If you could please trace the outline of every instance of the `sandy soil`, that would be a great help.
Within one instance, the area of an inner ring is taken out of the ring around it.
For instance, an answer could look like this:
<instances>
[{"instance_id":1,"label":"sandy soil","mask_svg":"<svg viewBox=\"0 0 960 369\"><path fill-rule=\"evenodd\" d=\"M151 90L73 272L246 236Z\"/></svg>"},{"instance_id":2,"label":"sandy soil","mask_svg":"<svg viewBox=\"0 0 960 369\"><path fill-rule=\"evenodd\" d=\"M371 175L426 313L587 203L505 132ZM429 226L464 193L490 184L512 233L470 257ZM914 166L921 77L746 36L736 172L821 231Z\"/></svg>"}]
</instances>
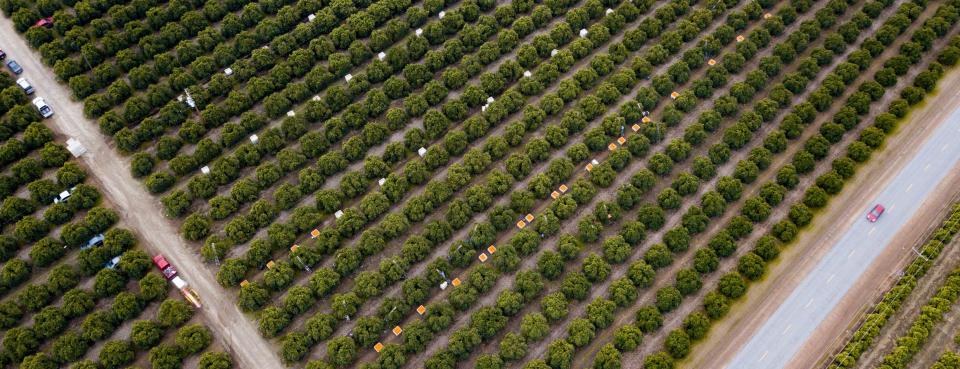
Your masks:
<instances>
[{"instance_id":1,"label":"sandy soil","mask_svg":"<svg viewBox=\"0 0 960 369\"><path fill-rule=\"evenodd\" d=\"M769 276L761 283L752 287L745 300L734 307L727 319L713 328L726 333L720 341L715 334L713 339L696 348L685 366L692 368L707 368L718 367L729 360L786 298L807 273L837 240L841 233L828 230L828 226L839 228L849 225L850 221L860 214L860 209L845 208L842 204L857 200L864 201L876 195L882 188L883 183L892 178L905 163L904 159L914 152L932 129L948 116L950 112L929 108L935 106L955 106L960 99L960 93L941 93L929 99L925 106L913 112L901 126L897 134L888 139L886 147L893 149L876 153L868 164L860 169L855 181L820 214L809 229L801 234L797 242L782 254L779 262L771 267ZM876 260L851 291L815 332L790 364L789 368L810 368L822 360L826 351L849 326L864 304L874 300L894 279L889 277L902 267L911 257L908 247L927 231L923 225L936 224L938 216L957 190L960 183L960 176L955 169L952 175L936 189L928 200L930 204L945 204L922 209L915 218L894 241L901 246L889 249ZM960 86L960 72L954 70L941 81L939 91L957 91Z\"/></svg>"},{"instance_id":2,"label":"sandy soil","mask_svg":"<svg viewBox=\"0 0 960 369\"><path fill-rule=\"evenodd\" d=\"M96 123L84 117L81 104L71 99L70 93L54 79L52 71L41 63L39 55L32 51L14 30L11 21L6 18L0 18L0 36L4 41L4 49L10 58L16 59L24 68L24 74L31 82L37 91L37 96L44 96L55 112L55 116L47 121L48 125L58 136L58 140L64 141L69 137L76 137L89 151L80 159L107 199L118 207L122 222L141 236L141 246L151 253L162 253L179 268L182 276L194 286L204 302L202 312L208 320L208 326L225 341L225 351L232 353L240 368L282 368L275 349L262 339L252 323L237 308L231 294L220 288L215 281L213 273L203 264L196 250L189 249L179 236L176 224L162 216L160 203L129 175L129 166L116 150L107 144L108 138L101 134Z\"/></svg>"}]
</instances>

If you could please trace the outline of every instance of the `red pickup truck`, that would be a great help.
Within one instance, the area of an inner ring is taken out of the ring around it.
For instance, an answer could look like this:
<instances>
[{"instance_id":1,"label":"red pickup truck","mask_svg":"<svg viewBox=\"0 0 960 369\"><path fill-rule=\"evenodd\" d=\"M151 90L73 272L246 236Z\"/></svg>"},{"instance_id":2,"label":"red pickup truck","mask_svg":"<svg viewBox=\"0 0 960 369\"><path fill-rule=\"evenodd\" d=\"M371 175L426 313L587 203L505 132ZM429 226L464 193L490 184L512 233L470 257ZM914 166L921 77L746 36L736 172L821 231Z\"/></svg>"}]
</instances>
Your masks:
<instances>
[{"instance_id":1,"label":"red pickup truck","mask_svg":"<svg viewBox=\"0 0 960 369\"><path fill-rule=\"evenodd\" d=\"M165 278L175 285L186 299L196 307L201 308L202 307L199 296L193 288L189 286L187 282L181 278L177 276L177 271L163 256L158 254L152 260L156 267L161 271Z\"/></svg>"},{"instance_id":2,"label":"red pickup truck","mask_svg":"<svg viewBox=\"0 0 960 369\"><path fill-rule=\"evenodd\" d=\"M171 280L173 278L177 275L177 270L161 255L157 255L153 257L153 262L162 273L167 280Z\"/></svg>"}]
</instances>

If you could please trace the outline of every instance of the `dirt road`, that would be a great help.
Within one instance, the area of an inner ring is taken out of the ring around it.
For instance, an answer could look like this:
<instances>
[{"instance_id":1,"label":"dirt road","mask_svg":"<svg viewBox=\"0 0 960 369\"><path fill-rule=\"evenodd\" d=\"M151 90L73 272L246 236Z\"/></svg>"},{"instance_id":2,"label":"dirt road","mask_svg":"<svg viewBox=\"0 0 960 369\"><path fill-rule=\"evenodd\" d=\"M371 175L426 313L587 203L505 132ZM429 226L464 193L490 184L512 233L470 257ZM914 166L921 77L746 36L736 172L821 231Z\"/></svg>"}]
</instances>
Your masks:
<instances>
[{"instance_id":1,"label":"dirt road","mask_svg":"<svg viewBox=\"0 0 960 369\"><path fill-rule=\"evenodd\" d=\"M9 19L0 16L0 38L8 59L15 59L24 69L24 75L36 89L36 96L43 96L56 114L45 122L58 134L58 140L65 141L70 137L77 138L89 151L80 159L105 196L117 207L122 222L140 236L141 246L151 253L162 253L179 269L180 273L199 293L204 305L202 311L211 329L221 338L236 361L238 368L253 368L260 369L283 368L274 348L263 340L250 320L241 313L234 302L233 294L221 288L215 281L213 273L202 263L197 250L190 249L179 236L176 225L161 214L161 205L157 199L146 192L142 185L130 176L128 161L107 144L109 138L101 134L96 122L84 117L81 103L72 99L69 91L55 80L52 70L41 63L40 58L15 31Z\"/></svg>"},{"instance_id":2,"label":"dirt road","mask_svg":"<svg viewBox=\"0 0 960 369\"><path fill-rule=\"evenodd\" d=\"M745 301L735 306L731 314L713 330L725 333L722 340L713 339L698 347L684 366L690 368L716 368L730 360L772 314L843 233L829 230L834 227L842 227L863 214L860 208L847 207L843 204L874 198L883 187L883 183L894 176L911 155L940 122L947 118L952 109L938 109L930 107L957 106L960 101L960 75L960 71L954 70L941 81L938 91L944 92L928 99L927 103L912 113L908 120L902 123L898 133L887 141L885 150L875 154L870 163L859 170L855 182L848 184L840 196L831 201L830 205L782 256L765 281L752 287ZM910 247L927 229L927 225L936 223L943 207L928 207L920 210L893 242L900 246L890 248L879 256L837 306L813 333L787 367L792 368L814 368L837 343L837 337L842 335L864 306L875 300L894 279L890 276L898 271L911 257ZM960 186L960 174L955 171L928 198L929 203L947 205Z\"/></svg>"}]
</instances>

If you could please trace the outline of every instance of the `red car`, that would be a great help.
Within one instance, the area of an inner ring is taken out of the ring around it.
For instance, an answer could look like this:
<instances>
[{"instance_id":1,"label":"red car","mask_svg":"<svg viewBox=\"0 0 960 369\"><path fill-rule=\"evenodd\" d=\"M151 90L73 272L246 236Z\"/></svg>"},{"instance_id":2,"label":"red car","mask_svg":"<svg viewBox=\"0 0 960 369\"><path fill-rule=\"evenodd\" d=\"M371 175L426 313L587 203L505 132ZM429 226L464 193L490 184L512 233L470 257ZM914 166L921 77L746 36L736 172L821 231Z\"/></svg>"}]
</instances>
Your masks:
<instances>
[{"instance_id":1,"label":"red car","mask_svg":"<svg viewBox=\"0 0 960 369\"><path fill-rule=\"evenodd\" d=\"M882 205L878 204L873 207L874 208L869 211L866 217L870 222L876 222L881 215L882 215L885 210L885 209Z\"/></svg>"},{"instance_id":2,"label":"red car","mask_svg":"<svg viewBox=\"0 0 960 369\"><path fill-rule=\"evenodd\" d=\"M47 18L42 18L36 22L34 26L37 27L45 27L49 28L53 26L54 22L53 17L45 17Z\"/></svg>"}]
</instances>

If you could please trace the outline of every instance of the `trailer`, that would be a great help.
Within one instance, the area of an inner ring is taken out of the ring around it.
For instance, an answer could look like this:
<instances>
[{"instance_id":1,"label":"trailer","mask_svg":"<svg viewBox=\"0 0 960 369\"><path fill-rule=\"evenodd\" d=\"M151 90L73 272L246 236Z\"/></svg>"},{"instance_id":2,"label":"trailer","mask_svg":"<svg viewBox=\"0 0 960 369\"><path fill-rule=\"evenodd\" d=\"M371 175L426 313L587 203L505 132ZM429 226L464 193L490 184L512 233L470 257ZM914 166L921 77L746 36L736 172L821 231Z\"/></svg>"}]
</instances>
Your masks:
<instances>
[{"instance_id":1,"label":"trailer","mask_svg":"<svg viewBox=\"0 0 960 369\"><path fill-rule=\"evenodd\" d=\"M188 285L188 283L179 277L174 277L170 280L178 290L179 290L186 300L193 304L197 308L202 308L201 302L199 296L194 289Z\"/></svg>"},{"instance_id":2,"label":"trailer","mask_svg":"<svg viewBox=\"0 0 960 369\"><path fill-rule=\"evenodd\" d=\"M154 264L162 273L164 277L168 280L180 291L184 298L197 308L201 308L201 304L199 296L195 290L183 279L179 277L176 268L166 260L164 256L160 254L153 256L152 260Z\"/></svg>"}]
</instances>

